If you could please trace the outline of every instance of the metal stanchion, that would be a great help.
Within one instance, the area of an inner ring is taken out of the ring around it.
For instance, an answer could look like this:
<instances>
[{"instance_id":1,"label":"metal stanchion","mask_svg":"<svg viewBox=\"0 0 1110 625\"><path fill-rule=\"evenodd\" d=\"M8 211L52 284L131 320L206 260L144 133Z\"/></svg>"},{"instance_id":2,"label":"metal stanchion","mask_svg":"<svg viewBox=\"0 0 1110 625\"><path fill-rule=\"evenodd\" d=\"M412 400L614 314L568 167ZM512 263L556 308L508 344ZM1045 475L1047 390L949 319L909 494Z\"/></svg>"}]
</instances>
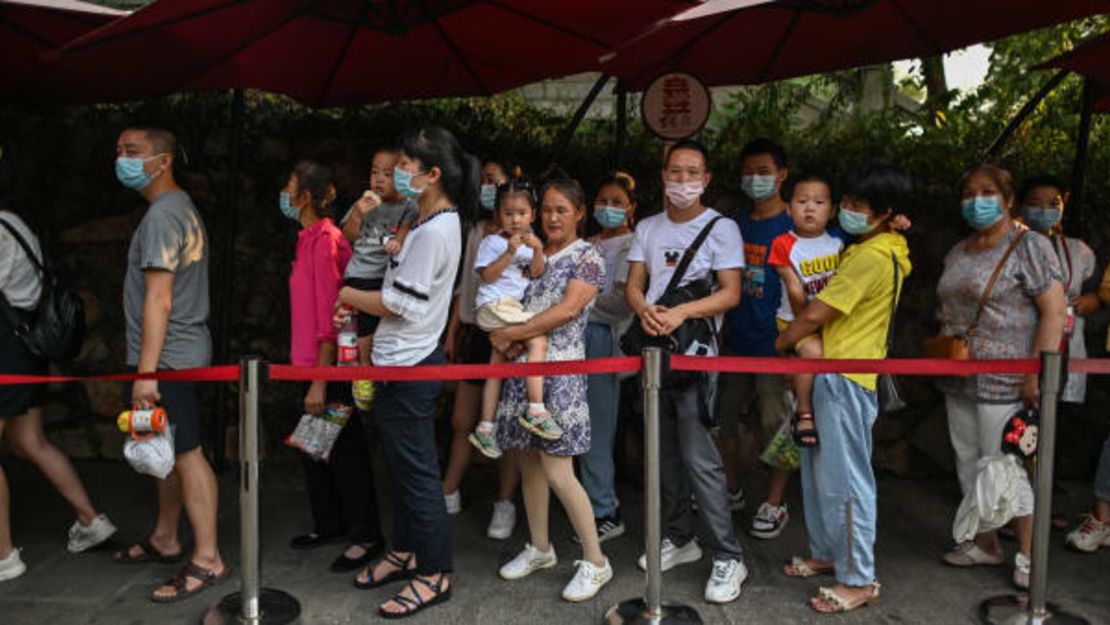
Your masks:
<instances>
[{"instance_id":1,"label":"metal stanchion","mask_svg":"<svg viewBox=\"0 0 1110 625\"><path fill-rule=\"evenodd\" d=\"M635 624L670 625L702 623L697 611L691 607L680 604L662 602L661 541L662 540L660 486L660 439L659 430L660 408L659 393L663 375L663 360L666 355L661 348L648 348L643 351L642 383L644 394L644 418L645 442L644 451L645 491L644 515L645 519L645 551L647 564L645 597L625 600L610 608L606 614L604 622L610 625Z\"/></svg>"},{"instance_id":2,"label":"metal stanchion","mask_svg":"<svg viewBox=\"0 0 1110 625\"><path fill-rule=\"evenodd\" d=\"M1063 360L1061 352L1042 352L1040 385L1041 395L1036 472L1034 490L1035 498L1030 586L1028 595L1006 595L990 598L982 602L979 609L980 621L987 625L1088 625L1088 621L1047 602L1047 589L1053 474L1055 450L1057 403L1063 376Z\"/></svg>"},{"instance_id":3,"label":"metal stanchion","mask_svg":"<svg viewBox=\"0 0 1110 625\"><path fill-rule=\"evenodd\" d=\"M266 380L268 370L264 361L257 357L246 357L241 361L239 450L240 460L240 492L241 590L228 595L208 608L201 619L202 625L222 625L241 622L247 625L285 625L299 618L301 607L296 598L284 591L261 587L259 532L259 403L260 387Z\"/></svg>"}]
</instances>

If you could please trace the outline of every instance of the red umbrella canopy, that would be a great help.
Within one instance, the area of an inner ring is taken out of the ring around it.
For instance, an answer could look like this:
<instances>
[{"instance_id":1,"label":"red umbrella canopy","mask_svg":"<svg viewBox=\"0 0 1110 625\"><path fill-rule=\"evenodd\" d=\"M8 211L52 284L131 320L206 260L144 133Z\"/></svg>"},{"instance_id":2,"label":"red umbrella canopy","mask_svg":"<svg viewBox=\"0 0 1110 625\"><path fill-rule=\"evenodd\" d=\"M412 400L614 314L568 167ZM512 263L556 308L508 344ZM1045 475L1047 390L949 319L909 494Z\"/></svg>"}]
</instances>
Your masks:
<instances>
[{"instance_id":1,"label":"red umbrella canopy","mask_svg":"<svg viewBox=\"0 0 1110 625\"><path fill-rule=\"evenodd\" d=\"M128 99L193 89L254 88L283 93L306 102L333 105L448 96L489 94L534 81L597 68L597 59L647 27L695 4L690 0L160 0L128 18L65 46L57 68L67 97L82 99Z\"/></svg>"},{"instance_id":2,"label":"red umbrella canopy","mask_svg":"<svg viewBox=\"0 0 1110 625\"><path fill-rule=\"evenodd\" d=\"M632 88L641 89L657 74L673 71L691 72L710 85L760 83L919 56L931 55L1072 19L1110 11L1109 0L780 0L688 20L674 21L624 46L602 69L625 79ZM694 11L707 14L713 6L708 3ZM714 0L722 5L737 4L734 0Z\"/></svg>"},{"instance_id":3,"label":"red umbrella canopy","mask_svg":"<svg viewBox=\"0 0 1110 625\"><path fill-rule=\"evenodd\" d=\"M1054 68L1070 70L1094 81L1100 97L1095 103L1095 111L1103 113L1110 113L1110 32L1089 41L1069 52L1054 58L1037 67L1040 68Z\"/></svg>"},{"instance_id":4,"label":"red umbrella canopy","mask_svg":"<svg viewBox=\"0 0 1110 625\"><path fill-rule=\"evenodd\" d=\"M4 77L0 85L0 100L9 93L34 88L34 78L39 72L41 55L97 28L128 14L124 11L118 11L75 0L0 0L0 76Z\"/></svg>"}]
</instances>

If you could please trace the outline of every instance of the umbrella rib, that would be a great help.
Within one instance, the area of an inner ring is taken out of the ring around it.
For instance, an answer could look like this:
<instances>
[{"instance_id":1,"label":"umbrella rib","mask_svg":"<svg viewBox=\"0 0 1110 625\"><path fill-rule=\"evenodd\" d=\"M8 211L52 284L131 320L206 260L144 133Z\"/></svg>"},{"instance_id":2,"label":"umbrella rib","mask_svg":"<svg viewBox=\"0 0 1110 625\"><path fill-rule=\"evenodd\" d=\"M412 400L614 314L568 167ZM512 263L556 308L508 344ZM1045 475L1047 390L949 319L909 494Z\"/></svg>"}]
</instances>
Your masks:
<instances>
[{"instance_id":1,"label":"umbrella rib","mask_svg":"<svg viewBox=\"0 0 1110 625\"><path fill-rule=\"evenodd\" d=\"M701 41L700 39L707 36L726 25L730 21L744 10L737 10L724 15L704 30L698 33L697 37L692 37L673 52L667 60L666 65L672 67L676 67L686 53ZM630 78L628 82L637 82L650 71L656 71L658 66L645 69Z\"/></svg>"},{"instance_id":2,"label":"umbrella rib","mask_svg":"<svg viewBox=\"0 0 1110 625\"><path fill-rule=\"evenodd\" d=\"M349 32L340 51L337 61L332 66L329 72L326 80L318 94L317 101L323 101L323 99L330 89L339 70L346 59L347 53L355 38L361 25L357 22L352 24ZM364 9L372 5L370 0L364 0L363 5Z\"/></svg>"},{"instance_id":3,"label":"umbrella rib","mask_svg":"<svg viewBox=\"0 0 1110 625\"><path fill-rule=\"evenodd\" d=\"M202 10L133 29L128 29L121 32L71 47L65 46L58 52L59 56L64 56L78 50L94 48L110 42L135 36L150 30L166 27L228 9L235 5L243 4L244 0L229 0L225 3Z\"/></svg>"},{"instance_id":4,"label":"umbrella rib","mask_svg":"<svg viewBox=\"0 0 1110 625\"><path fill-rule=\"evenodd\" d=\"M757 79L756 84L765 82L773 67L777 61L788 39L796 28L802 17L802 10L795 10L795 13L785 30L783 34L779 39L766 63L763 66Z\"/></svg>"},{"instance_id":5,"label":"umbrella rib","mask_svg":"<svg viewBox=\"0 0 1110 625\"><path fill-rule=\"evenodd\" d=\"M612 50L614 46L610 43L591 37L588 35L571 29L546 19L529 13L495 0L484 0L486 4L490 5L522 18L571 37L579 39L606 51Z\"/></svg>"},{"instance_id":6,"label":"umbrella rib","mask_svg":"<svg viewBox=\"0 0 1110 625\"><path fill-rule=\"evenodd\" d=\"M474 70L460 49L443 28L438 18L433 18L431 22L437 33L452 52L468 74L483 93L488 94L492 94L491 90L487 87ZM426 4L422 2L421 5L427 11Z\"/></svg>"},{"instance_id":7,"label":"umbrella rib","mask_svg":"<svg viewBox=\"0 0 1110 625\"><path fill-rule=\"evenodd\" d=\"M40 34L28 29L15 22L0 16L0 23L3 23L13 31L28 37L48 47L54 47L59 44L48 40L42 36Z\"/></svg>"},{"instance_id":8,"label":"umbrella rib","mask_svg":"<svg viewBox=\"0 0 1110 625\"><path fill-rule=\"evenodd\" d=\"M928 46L932 48L934 54L941 55L946 51L935 42L932 38L909 13L899 0L890 0L891 3L907 23Z\"/></svg>"}]
</instances>

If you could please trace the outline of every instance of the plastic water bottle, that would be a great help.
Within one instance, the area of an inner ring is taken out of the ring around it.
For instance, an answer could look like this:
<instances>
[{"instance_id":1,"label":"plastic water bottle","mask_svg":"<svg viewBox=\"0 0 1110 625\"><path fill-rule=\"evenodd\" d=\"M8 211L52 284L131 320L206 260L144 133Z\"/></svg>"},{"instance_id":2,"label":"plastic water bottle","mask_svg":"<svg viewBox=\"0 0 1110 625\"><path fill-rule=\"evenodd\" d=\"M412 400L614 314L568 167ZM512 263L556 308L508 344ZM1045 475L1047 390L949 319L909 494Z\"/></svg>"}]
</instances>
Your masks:
<instances>
[{"instance_id":1,"label":"plastic water bottle","mask_svg":"<svg viewBox=\"0 0 1110 625\"><path fill-rule=\"evenodd\" d=\"M338 333L337 342L337 364L340 366L356 366L358 363L358 339L356 323L354 315L349 307L343 307L348 314L347 320Z\"/></svg>"},{"instance_id":2,"label":"plastic water bottle","mask_svg":"<svg viewBox=\"0 0 1110 625\"><path fill-rule=\"evenodd\" d=\"M154 409L138 410L128 410L121 413L117 419L117 426L121 432L131 433L133 438L140 438L143 434L147 435L165 430L168 420L166 411L159 407Z\"/></svg>"}]
</instances>

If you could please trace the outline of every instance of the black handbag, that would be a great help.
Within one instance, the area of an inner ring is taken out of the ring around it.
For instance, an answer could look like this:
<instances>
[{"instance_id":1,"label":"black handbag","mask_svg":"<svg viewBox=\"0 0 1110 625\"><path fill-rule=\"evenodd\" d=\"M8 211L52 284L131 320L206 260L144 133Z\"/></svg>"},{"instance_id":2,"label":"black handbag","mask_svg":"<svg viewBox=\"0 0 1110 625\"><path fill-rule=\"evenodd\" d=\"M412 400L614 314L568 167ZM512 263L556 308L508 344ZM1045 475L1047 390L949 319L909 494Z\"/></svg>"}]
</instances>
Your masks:
<instances>
[{"instance_id":1,"label":"black handbag","mask_svg":"<svg viewBox=\"0 0 1110 625\"><path fill-rule=\"evenodd\" d=\"M879 414L888 414L900 411L907 407L907 402L903 399L900 387L895 376L891 374L879 374L877 378L877 390L879 410ZM893 291L890 321L886 343L888 358L892 352L895 320L900 294L899 281L900 269L896 258L892 252L891 257L893 265Z\"/></svg>"},{"instance_id":2,"label":"black handbag","mask_svg":"<svg viewBox=\"0 0 1110 625\"><path fill-rule=\"evenodd\" d=\"M620 339L621 350L628 355L639 355L646 347L659 347L672 354L708 355L717 338L716 324L713 318L688 319L668 336L650 336L643 329L642 324L634 321ZM724 216L717 216L707 223L685 251L663 293L654 304L671 307L710 296L712 288L709 278L698 280L679 286L681 281L699 249L708 237L713 227ZM670 371L667 380L676 386L701 379L700 373Z\"/></svg>"},{"instance_id":3,"label":"black handbag","mask_svg":"<svg viewBox=\"0 0 1110 625\"><path fill-rule=\"evenodd\" d=\"M32 354L53 362L64 362L76 357L80 350L85 335L85 321L83 303L79 296L61 285L57 276L49 266L44 256L43 261L36 257L32 249L15 227L4 219L0 219L0 223L8 229L21 246L42 277L42 294L32 319L28 320L20 314L0 292L0 309L17 337Z\"/></svg>"}]
</instances>

